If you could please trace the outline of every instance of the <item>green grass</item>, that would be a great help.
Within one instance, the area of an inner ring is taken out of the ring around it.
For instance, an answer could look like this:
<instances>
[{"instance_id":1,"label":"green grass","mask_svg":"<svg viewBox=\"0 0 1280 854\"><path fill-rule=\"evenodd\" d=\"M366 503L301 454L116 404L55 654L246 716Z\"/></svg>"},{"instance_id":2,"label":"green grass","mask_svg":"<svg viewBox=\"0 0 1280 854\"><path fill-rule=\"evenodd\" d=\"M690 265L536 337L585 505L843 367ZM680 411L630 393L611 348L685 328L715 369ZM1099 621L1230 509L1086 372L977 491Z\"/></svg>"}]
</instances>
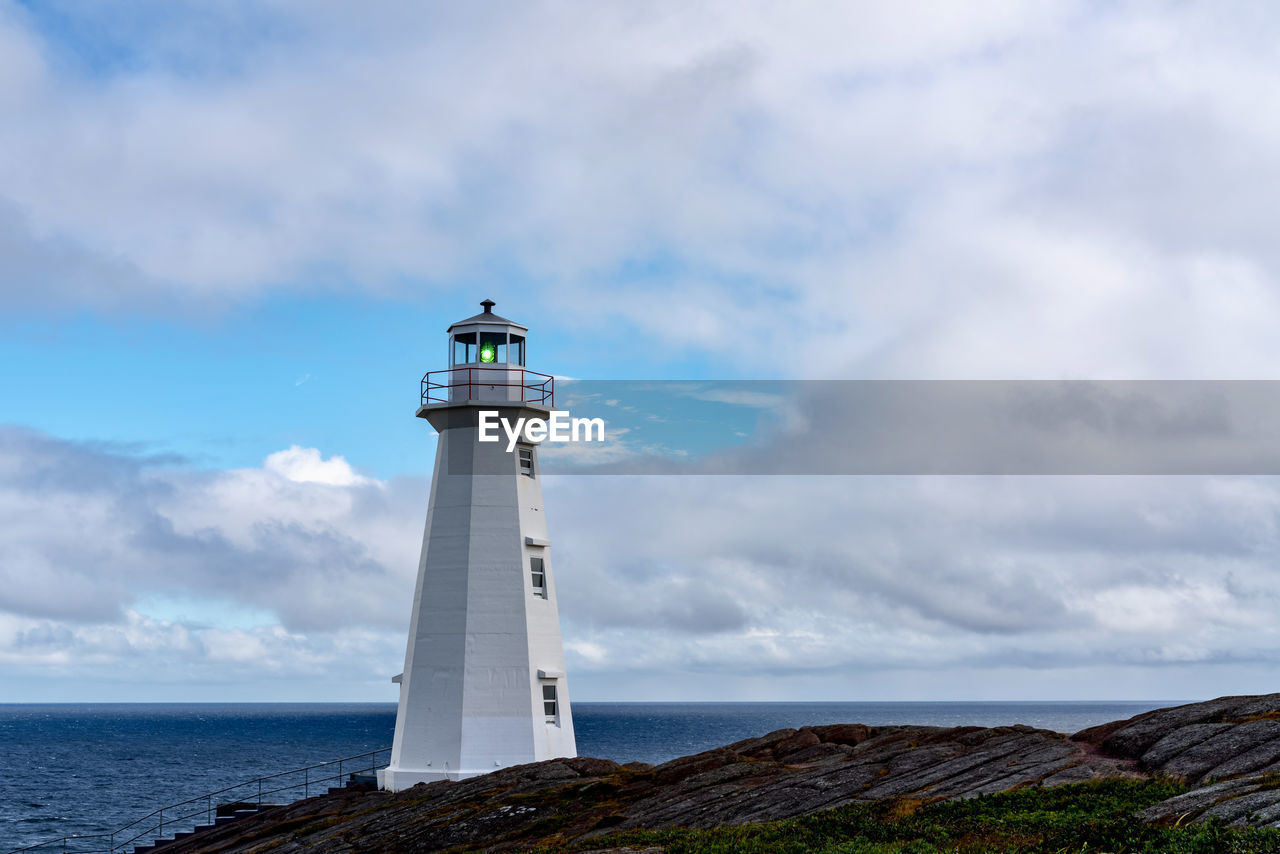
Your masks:
<instances>
[{"instance_id":1,"label":"green grass","mask_svg":"<svg viewBox=\"0 0 1280 854\"><path fill-rule=\"evenodd\" d=\"M1187 786L1167 781L1127 781L1111 780L1045 789L1029 788L971 800L924 805L911 801L892 801L848 806L800 818L710 830L626 831L544 851L586 850L623 846L662 846L670 854L889 854L935 854L939 852L1055 852L1132 852L1173 852L1177 854L1234 854L1280 851L1280 831L1263 829L1234 830L1215 823L1180 826L1150 826L1133 817L1135 812L1186 790Z\"/></svg>"}]
</instances>

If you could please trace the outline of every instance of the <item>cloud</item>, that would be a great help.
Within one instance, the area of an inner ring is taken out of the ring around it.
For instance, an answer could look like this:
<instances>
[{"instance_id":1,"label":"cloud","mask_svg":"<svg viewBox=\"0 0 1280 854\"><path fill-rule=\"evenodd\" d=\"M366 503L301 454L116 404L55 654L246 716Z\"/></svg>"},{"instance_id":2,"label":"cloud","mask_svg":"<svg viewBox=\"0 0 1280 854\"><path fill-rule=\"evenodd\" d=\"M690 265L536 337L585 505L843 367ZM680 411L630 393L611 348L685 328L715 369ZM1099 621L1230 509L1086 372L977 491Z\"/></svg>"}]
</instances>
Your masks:
<instances>
[{"instance_id":1,"label":"cloud","mask_svg":"<svg viewBox=\"0 0 1280 854\"><path fill-rule=\"evenodd\" d=\"M770 376L974 377L1260 377L1275 356L1277 256L1268 229L1275 129L1264 104L1280 73L1268 44L1279 22L1256 7L1064 3L982 2L951 15L931 3L780 5L744 11L739 4L594 4L591 10L551 4L375 4L357 14L337 3L131 4L0 6L0 95L10 120L0 145L4 301L64 308L225 304L275 290L358 288L384 294L515 270L537 287L540 301L576 329L608 328L672 351L711 353L725 365Z\"/></svg>"},{"instance_id":2,"label":"cloud","mask_svg":"<svg viewBox=\"0 0 1280 854\"><path fill-rule=\"evenodd\" d=\"M350 289L380 296L518 280L564 332L643 353L639 365L696 363L734 376L910 378L1271 378L1280 315L1279 262L1273 235L1277 12L1243 4L938 3L722 4L196 4L174 1L0 3L0 304L15 316L105 310L129 314L227 307L268 295ZM791 684L830 697L849 684L957 695L1016 679L1049 696L1084 696L1093 685L1131 697L1137 683L1166 696L1221 683L1199 671L1268 673L1275 663L1277 485L1268 478L628 478L546 479L572 678L628 698L751 689L781 700ZM396 672L427 498L424 481L368 479L334 451L290 446L255 467L216 472L128 447L77 443L9 427L0 431L0 658L6 668L58 667L61 674L223 674ZM621 424L601 455L686 450L684 443L648 448Z\"/></svg>"},{"instance_id":3,"label":"cloud","mask_svg":"<svg viewBox=\"0 0 1280 854\"><path fill-rule=\"evenodd\" d=\"M608 681L612 669L678 674L697 673L734 691L760 673L785 682L813 673L830 697L846 695L832 686L885 673L916 674L914 691L973 697L963 682L972 676L1026 668L1058 680L1058 696L1129 696L1123 680L1110 681L1099 674L1134 666L1178 668L1208 663L1254 667L1259 674L1280 659L1280 638L1271 615L1280 603L1280 578L1272 569L1276 558L1277 484L1272 479L1064 477L630 477L562 477L546 489L557 549L557 576L566 631L589 652L571 655L571 669ZM1160 696L1198 696L1205 679L1186 680L1170 673ZM1008 686L994 689L1000 696L1020 696Z\"/></svg>"},{"instance_id":4,"label":"cloud","mask_svg":"<svg viewBox=\"0 0 1280 854\"><path fill-rule=\"evenodd\" d=\"M624 699L660 698L901 696L972 697L981 685L990 697L1134 696L1135 684L1163 698L1245 689L1280 659L1274 615L1280 604L1280 484L1268 477L553 477L543 478L553 548L552 563L575 697ZM240 684L246 698L273 696L274 677L290 679L292 696L322 698L367 690L378 700L401 661L428 492L424 480L380 481L360 476L343 459L296 446L272 455L262 467L213 472L136 448L76 443L9 426L0 439L0 682L47 672L50 678L149 684L153 693L200 680Z\"/></svg>"},{"instance_id":5,"label":"cloud","mask_svg":"<svg viewBox=\"0 0 1280 854\"><path fill-rule=\"evenodd\" d=\"M633 474L1280 474L1273 438L1280 428L1280 383L1273 381L858 381L735 381L590 381L577 384L560 402L583 418L610 412L607 447L546 448L543 454L555 473ZM671 449L678 443L694 450L681 458Z\"/></svg>"},{"instance_id":6,"label":"cloud","mask_svg":"<svg viewBox=\"0 0 1280 854\"><path fill-rule=\"evenodd\" d=\"M69 624L0 614L0 669L8 679L34 675L53 683L61 679L100 680L134 685L147 696L153 696L156 685L252 683L280 679L318 683L326 679L343 681L326 694L320 689L320 696L350 696L352 686L385 681L387 659L403 654L403 639L392 639L388 633L346 628L327 633L293 633L273 624L249 629L194 628L180 623L153 619L131 610L115 623Z\"/></svg>"},{"instance_id":7,"label":"cloud","mask_svg":"<svg viewBox=\"0 0 1280 854\"><path fill-rule=\"evenodd\" d=\"M10 523L0 537L0 610L22 616L84 622L109 622L121 619L140 596L163 594L229 599L270 612L289 630L381 626L405 622L408 612L402 588L413 579L417 560L415 535L387 536L388 527L420 528L427 490L422 481L382 482L356 475L342 457L323 458L317 450L294 447L269 456L260 470L204 471L120 449L70 443L22 429L0 429L0 502Z\"/></svg>"},{"instance_id":8,"label":"cloud","mask_svg":"<svg viewBox=\"0 0 1280 854\"><path fill-rule=\"evenodd\" d=\"M358 476L342 456L334 456L325 460L318 449L301 447L294 445L288 449L270 454L264 462L263 469L296 483L320 483L338 486L348 486L373 483L370 479Z\"/></svg>"}]
</instances>

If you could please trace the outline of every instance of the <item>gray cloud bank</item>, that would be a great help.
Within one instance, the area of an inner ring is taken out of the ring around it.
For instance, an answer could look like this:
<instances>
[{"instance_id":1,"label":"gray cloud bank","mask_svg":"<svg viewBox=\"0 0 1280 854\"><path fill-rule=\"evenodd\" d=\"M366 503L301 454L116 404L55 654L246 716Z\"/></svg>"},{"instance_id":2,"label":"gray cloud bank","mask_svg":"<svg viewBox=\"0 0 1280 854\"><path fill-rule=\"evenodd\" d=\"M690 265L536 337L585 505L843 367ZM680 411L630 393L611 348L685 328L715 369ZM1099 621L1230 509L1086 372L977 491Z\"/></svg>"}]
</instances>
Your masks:
<instances>
[{"instance_id":1,"label":"gray cloud bank","mask_svg":"<svg viewBox=\"0 0 1280 854\"><path fill-rule=\"evenodd\" d=\"M566 644L577 697L605 699L1000 697L1177 697L1259 687L1279 661L1280 484L1268 477L547 477L545 484ZM296 447L270 456L260 468L214 472L124 449L71 443L19 428L4 428L0 440L0 684L38 696L37 684L73 680L81 697L112 681L143 685L152 698L178 697L204 679L237 684L241 699L270 699L288 682L294 697L392 699L388 677L399 669L427 492L424 480L381 482L359 476L343 459Z\"/></svg>"},{"instance_id":2,"label":"gray cloud bank","mask_svg":"<svg viewBox=\"0 0 1280 854\"><path fill-rule=\"evenodd\" d=\"M1111 475L1280 474L1280 382L1270 381L786 381L577 381L559 396L574 418L602 418L605 442L544 446L550 472L580 474L804 474Z\"/></svg>"},{"instance_id":3,"label":"gray cloud bank","mask_svg":"<svg viewBox=\"0 0 1280 854\"><path fill-rule=\"evenodd\" d=\"M172 458L153 458L134 449L66 442L23 428L1 427L0 440L0 673L150 682L251 679L272 675L311 679L327 672L344 679L385 681L388 660L404 640L392 641L386 629L406 620L403 586L411 584L417 555L412 528L420 528L425 492L420 481L378 483L356 476L340 457L324 462L317 453L295 448L272 455L259 470L201 471Z\"/></svg>"}]
</instances>

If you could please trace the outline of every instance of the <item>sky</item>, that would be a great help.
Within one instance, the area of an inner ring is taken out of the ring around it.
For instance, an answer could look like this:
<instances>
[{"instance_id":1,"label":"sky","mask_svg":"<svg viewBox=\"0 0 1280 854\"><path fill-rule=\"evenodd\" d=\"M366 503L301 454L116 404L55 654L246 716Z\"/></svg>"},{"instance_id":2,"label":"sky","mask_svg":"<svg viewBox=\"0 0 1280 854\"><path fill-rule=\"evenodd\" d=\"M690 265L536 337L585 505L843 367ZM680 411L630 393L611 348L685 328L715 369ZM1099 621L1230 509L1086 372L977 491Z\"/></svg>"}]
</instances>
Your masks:
<instances>
[{"instance_id":1,"label":"sky","mask_svg":"<svg viewBox=\"0 0 1280 854\"><path fill-rule=\"evenodd\" d=\"M435 447L430 427L414 416L422 374L446 364L446 327L492 297L499 313L530 326L528 366L573 382L877 380L1275 380L1280 356L1280 251L1272 223L1280 186L1280 7L1262 2L674 3L443 3L136 0L0 0L0 701L395 701ZM576 700L773 700L1192 699L1273 691L1280 658L1280 482L1268 475L761 474L547 475L544 484L571 693ZM616 454L685 454L737 443L758 426L759 398L719 396L727 414L644 445L615 409Z\"/></svg>"}]
</instances>

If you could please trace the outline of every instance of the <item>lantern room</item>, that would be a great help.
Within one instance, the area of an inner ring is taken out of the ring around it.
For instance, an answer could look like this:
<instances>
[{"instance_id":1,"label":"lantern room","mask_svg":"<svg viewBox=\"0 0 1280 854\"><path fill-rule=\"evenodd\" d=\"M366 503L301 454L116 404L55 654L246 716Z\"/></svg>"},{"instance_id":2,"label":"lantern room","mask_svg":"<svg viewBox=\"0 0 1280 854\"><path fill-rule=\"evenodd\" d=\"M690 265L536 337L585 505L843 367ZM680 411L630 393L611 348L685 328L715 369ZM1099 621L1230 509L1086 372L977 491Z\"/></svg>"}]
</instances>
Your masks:
<instances>
[{"instance_id":1,"label":"lantern room","mask_svg":"<svg viewBox=\"0 0 1280 854\"><path fill-rule=\"evenodd\" d=\"M527 327L514 322L493 313L494 301L487 299L482 302L483 312L453 324L448 328L450 353L449 367L472 365L483 366L525 366Z\"/></svg>"},{"instance_id":2,"label":"lantern room","mask_svg":"<svg viewBox=\"0 0 1280 854\"><path fill-rule=\"evenodd\" d=\"M545 406L553 406L553 377L526 369L527 327L493 313L494 301L487 299L481 302L483 312L448 326L449 361L446 370L428 372L423 378L421 400L424 410L434 405L455 404L477 401L506 401Z\"/></svg>"}]
</instances>

